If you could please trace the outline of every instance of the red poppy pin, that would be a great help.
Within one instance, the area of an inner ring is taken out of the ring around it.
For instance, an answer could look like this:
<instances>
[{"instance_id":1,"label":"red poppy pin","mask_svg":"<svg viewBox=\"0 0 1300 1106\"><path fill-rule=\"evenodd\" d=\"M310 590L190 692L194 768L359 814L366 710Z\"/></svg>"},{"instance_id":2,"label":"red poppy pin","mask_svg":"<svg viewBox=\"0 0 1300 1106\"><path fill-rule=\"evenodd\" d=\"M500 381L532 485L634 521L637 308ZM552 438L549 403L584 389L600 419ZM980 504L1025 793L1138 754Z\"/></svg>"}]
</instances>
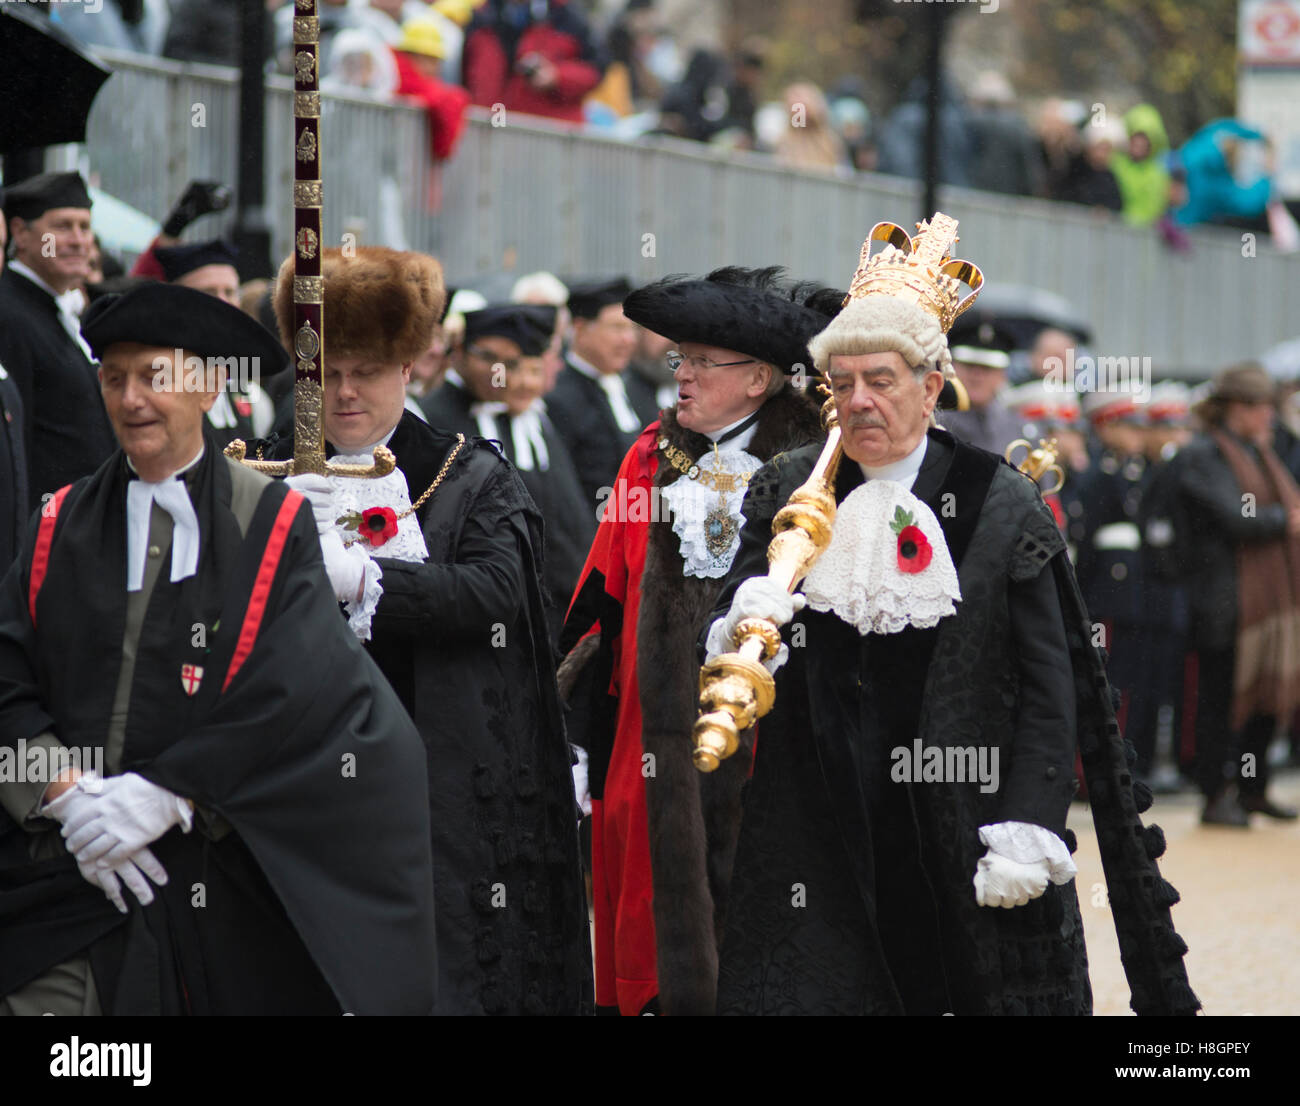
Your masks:
<instances>
[{"instance_id":1,"label":"red poppy pin","mask_svg":"<svg viewBox=\"0 0 1300 1106\"><path fill-rule=\"evenodd\" d=\"M338 519L338 523L348 530L357 530L360 539L373 548L381 547L398 533L398 522L396 513L389 507L372 507L357 513L350 513Z\"/></svg>"},{"instance_id":2,"label":"red poppy pin","mask_svg":"<svg viewBox=\"0 0 1300 1106\"><path fill-rule=\"evenodd\" d=\"M914 515L897 505L890 527L897 534L897 565L900 571L907 574L919 573L929 566L933 553L932 547L921 529L914 524Z\"/></svg>"}]
</instances>

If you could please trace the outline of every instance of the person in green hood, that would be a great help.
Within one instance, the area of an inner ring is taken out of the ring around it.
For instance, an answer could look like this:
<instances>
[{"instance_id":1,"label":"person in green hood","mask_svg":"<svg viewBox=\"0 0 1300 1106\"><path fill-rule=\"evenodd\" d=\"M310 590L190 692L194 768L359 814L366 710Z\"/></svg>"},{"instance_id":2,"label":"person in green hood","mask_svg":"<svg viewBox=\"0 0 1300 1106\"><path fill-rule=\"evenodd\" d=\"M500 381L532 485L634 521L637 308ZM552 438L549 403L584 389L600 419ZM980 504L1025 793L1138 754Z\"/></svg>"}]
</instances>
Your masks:
<instances>
[{"instance_id":1,"label":"person in green hood","mask_svg":"<svg viewBox=\"0 0 1300 1106\"><path fill-rule=\"evenodd\" d=\"M1110 167L1118 182L1123 202L1122 215L1129 224L1144 226L1153 224L1168 210L1170 202L1171 177L1164 161L1170 146L1164 125L1158 110L1150 104L1141 104L1129 110L1123 118L1128 137L1128 152L1116 152L1111 161Z\"/></svg>"}]
</instances>

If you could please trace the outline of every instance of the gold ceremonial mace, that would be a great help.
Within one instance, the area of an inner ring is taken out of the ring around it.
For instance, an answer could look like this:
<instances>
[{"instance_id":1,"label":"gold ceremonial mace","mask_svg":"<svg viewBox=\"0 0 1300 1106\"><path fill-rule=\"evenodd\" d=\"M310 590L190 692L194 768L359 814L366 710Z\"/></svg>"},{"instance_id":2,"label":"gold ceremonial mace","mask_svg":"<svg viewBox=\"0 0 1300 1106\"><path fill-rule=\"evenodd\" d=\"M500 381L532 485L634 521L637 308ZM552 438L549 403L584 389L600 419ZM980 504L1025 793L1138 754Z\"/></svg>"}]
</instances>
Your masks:
<instances>
[{"instance_id":1,"label":"gold ceremonial mace","mask_svg":"<svg viewBox=\"0 0 1300 1106\"><path fill-rule=\"evenodd\" d=\"M843 305L874 287L895 295L902 295L938 316L945 334L956 316L972 304L984 282L982 272L971 263L950 258L950 249L957 242L957 221L938 211L929 222L918 223L915 240L894 223L876 223L862 247L858 268ZM779 626L765 618L742 619L735 631L736 650L705 663L700 673L700 714L693 728L693 762L701 772L712 772L739 748L739 734L770 711L775 701L775 682L760 661L774 657L781 646ZM774 537L768 546L769 579L791 593L829 545L836 514L835 479L842 455L841 436L833 401L824 385L826 396L821 419L829 434L814 469L773 520ZM972 293L959 301L957 294L959 282L966 282ZM873 241L887 243L885 250L873 257L870 252Z\"/></svg>"},{"instance_id":2,"label":"gold ceremonial mace","mask_svg":"<svg viewBox=\"0 0 1300 1106\"><path fill-rule=\"evenodd\" d=\"M385 476L395 469L395 455L384 446L375 447L372 464L348 465L326 461L323 422L323 284L320 261L322 190L320 133L319 50L320 27L316 0L296 0L293 27L295 91L294 96L294 146L295 182L293 186L295 263L293 283L295 379L294 396L294 455L292 460L277 462L245 459L246 444L237 438L227 446L224 454L268 475L283 476L307 473L355 477Z\"/></svg>"},{"instance_id":3,"label":"gold ceremonial mace","mask_svg":"<svg viewBox=\"0 0 1300 1106\"><path fill-rule=\"evenodd\" d=\"M1065 480L1064 470L1056 463L1059 452L1059 445L1054 437L1052 440L1039 439L1038 448L1033 448L1027 439L1016 439L1007 448L1004 455L1008 463L1015 464L1012 455L1018 447L1025 446L1026 455L1017 466L1018 470L1029 478L1036 484L1048 471L1056 475L1056 483L1052 488L1044 490L1041 494L1048 495L1060 490Z\"/></svg>"},{"instance_id":4,"label":"gold ceremonial mace","mask_svg":"<svg viewBox=\"0 0 1300 1106\"><path fill-rule=\"evenodd\" d=\"M735 630L736 650L705 663L700 672L700 715L693 728L693 762L701 772L712 772L738 749L740 733L770 711L775 702L775 682L761 662L776 655L781 643L779 627L765 618L742 619ZM829 435L811 474L776 515L771 526L775 535L768 548L768 578L791 593L829 545L837 508L834 490L836 474L842 457L841 434L833 400L828 396L822 408L822 422Z\"/></svg>"}]
</instances>

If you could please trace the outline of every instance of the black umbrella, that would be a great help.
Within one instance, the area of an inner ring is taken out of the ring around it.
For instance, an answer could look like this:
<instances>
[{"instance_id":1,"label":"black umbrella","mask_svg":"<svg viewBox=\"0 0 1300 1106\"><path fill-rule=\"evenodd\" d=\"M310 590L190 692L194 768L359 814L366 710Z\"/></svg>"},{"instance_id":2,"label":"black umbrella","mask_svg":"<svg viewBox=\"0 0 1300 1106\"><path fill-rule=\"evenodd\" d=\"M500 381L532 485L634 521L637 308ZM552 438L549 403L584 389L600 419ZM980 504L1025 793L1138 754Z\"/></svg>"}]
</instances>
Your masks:
<instances>
[{"instance_id":1,"label":"black umbrella","mask_svg":"<svg viewBox=\"0 0 1300 1106\"><path fill-rule=\"evenodd\" d=\"M84 141L86 121L95 95L111 73L63 31L51 25L49 20L7 3L0 10L0 100L5 106L0 112L0 155L21 149Z\"/></svg>"},{"instance_id":2,"label":"black umbrella","mask_svg":"<svg viewBox=\"0 0 1300 1106\"><path fill-rule=\"evenodd\" d=\"M982 289L976 301L955 323L949 336L949 344L990 344L997 348L1016 350L1030 350L1039 332L1049 327L1072 334L1079 342L1086 343L1091 340L1091 325L1062 295L1033 287L1005 284L989 284ZM996 340L990 340L990 332L996 333Z\"/></svg>"}]
</instances>

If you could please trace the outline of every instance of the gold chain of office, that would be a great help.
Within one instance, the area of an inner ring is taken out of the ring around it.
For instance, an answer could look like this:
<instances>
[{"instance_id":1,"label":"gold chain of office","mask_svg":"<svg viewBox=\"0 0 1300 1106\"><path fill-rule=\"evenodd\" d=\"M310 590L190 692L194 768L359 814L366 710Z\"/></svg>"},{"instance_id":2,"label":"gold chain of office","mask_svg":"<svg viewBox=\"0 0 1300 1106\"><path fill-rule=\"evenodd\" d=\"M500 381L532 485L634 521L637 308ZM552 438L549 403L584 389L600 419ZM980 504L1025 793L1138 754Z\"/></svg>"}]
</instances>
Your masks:
<instances>
[{"instance_id":1,"label":"gold chain of office","mask_svg":"<svg viewBox=\"0 0 1300 1106\"><path fill-rule=\"evenodd\" d=\"M747 488L751 474L733 473L725 471L705 471L683 451L674 445L665 437L661 437L658 442L659 448L668 462L688 479L697 481L705 486L724 494ZM715 443L714 448L715 462L720 463L718 451Z\"/></svg>"}]
</instances>

